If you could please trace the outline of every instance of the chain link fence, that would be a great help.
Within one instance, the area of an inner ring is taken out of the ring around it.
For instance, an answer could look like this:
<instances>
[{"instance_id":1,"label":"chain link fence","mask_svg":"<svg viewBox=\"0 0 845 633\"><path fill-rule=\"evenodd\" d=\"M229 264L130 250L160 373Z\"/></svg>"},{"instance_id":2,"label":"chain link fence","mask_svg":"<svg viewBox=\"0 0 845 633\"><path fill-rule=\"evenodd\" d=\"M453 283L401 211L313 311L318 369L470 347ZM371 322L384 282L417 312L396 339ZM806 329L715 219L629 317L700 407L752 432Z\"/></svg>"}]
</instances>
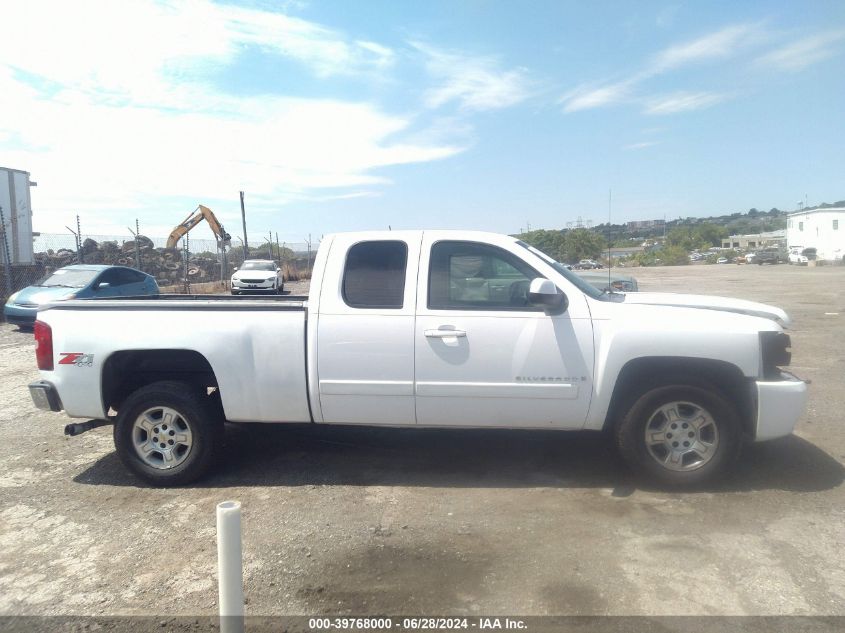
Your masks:
<instances>
[{"instance_id":1,"label":"chain link fence","mask_svg":"<svg viewBox=\"0 0 845 633\"><path fill-rule=\"evenodd\" d=\"M249 248L246 254L240 239L233 239L234 243L221 248L221 244L213 239L192 239L188 233L175 248L166 248L167 238L128 235L85 235L40 233L33 236L33 264L5 265L8 259L0 252L0 294L4 303L11 294L38 281L59 268L75 264L98 264L126 266L140 270L155 277L163 292L205 292L226 290L235 268L240 267L245 259L271 259L281 266L286 282L309 278L318 243L270 241L269 236L248 236Z\"/></svg>"}]
</instances>

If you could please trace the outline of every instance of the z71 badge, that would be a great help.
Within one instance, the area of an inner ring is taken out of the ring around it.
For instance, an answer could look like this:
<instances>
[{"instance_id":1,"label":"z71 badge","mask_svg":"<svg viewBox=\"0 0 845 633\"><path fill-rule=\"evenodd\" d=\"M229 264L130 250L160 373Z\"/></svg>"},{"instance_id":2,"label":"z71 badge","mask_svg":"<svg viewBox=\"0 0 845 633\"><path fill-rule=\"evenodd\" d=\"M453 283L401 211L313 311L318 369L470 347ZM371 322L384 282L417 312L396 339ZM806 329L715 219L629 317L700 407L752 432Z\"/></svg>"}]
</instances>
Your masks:
<instances>
[{"instance_id":1,"label":"z71 badge","mask_svg":"<svg viewBox=\"0 0 845 633\"><path fill-rule=\"evenodd\" d=\"M92 354L76 353L58 353L62 357L58 364L63 365L74 365L78 367L90 367L93 365L94 355Z\"/></svg>"}]
</instances>

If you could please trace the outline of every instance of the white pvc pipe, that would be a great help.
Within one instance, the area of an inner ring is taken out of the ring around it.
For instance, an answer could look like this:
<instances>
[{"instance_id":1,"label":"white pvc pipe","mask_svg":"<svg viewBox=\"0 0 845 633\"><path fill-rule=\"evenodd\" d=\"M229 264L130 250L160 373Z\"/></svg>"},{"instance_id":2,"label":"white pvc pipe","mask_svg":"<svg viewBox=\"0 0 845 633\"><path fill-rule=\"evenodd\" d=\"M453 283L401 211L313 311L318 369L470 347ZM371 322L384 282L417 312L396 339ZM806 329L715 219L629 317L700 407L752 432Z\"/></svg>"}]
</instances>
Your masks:
<instances>
[{"instance_id":1,"label":"white pvc pipe","mask_svg":"<svg viewBox=\"0 0 845 633\"><path fill-rule=\"evenodd\" d=\"M217 524L219 598L219 610L221 629L222 633L240 633L244 630L243 618L244 614L243 595L242 547L241 524L241 503L236 501L227 501L218 504L216 514Z\"/></svg>"}]
</instances>

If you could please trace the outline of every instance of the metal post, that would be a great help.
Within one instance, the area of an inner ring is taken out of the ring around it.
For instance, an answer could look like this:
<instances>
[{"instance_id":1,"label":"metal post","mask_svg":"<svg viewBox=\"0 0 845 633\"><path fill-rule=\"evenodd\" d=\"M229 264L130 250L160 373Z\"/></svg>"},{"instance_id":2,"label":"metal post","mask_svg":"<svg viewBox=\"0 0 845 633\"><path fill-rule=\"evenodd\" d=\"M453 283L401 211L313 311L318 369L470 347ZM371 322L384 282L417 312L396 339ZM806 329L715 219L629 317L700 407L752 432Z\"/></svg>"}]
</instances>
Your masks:
<instances>
[{"instance_id":1,"label":"metal post","mask_svg":"<svg viewBox=\"0 0 845 633\"><path fill-rule=\"evenodd\" d=\"M222 633L242 633L244 629L243 570L242 555L241 516L241 504L236 501L226 501L217 505L216 515L217 523L219 602L220 627Z\"/></svg>"},{"instance_id":2,"label":"metal post","mask_svg":"<svg viewBox=\"0 0 845 633\"><path fill-rule=\"evenodd\" d=\"M138 219L136 217L136 231L135 240L136 262L136 267L138 270L142 270L140 249L139 238L140 234L139 223Z\"/></svg>"},{"instance_id":3,"label":"metal post","mask_svg":"<svg viewBox=\"0 0 845 633\"><path fill-rule=\"evenodd\" d=\"M186 232L184 239L184 290L185 294L190 294L190 289L188 273L189 261L189 238Z\"/></svg>"},{"instance_id":4,"label":"metal post","mask_svg":"<svg viewBox=\"0 0 845 633\"><path fill-rule=\"evenodd\" d=\"M273 239L272 231L269 232L268 245L268 251L269 259L271 260L275 259L273 257L272 247Z\"/></svg>"},{"instance_id":5,"label":"metal post","mask_svg":"<svg viewBox=\"0 0 845 633\"><path fill-rule=\"evenodd\" d=\"M134 240L135 248L135 265L136 269L141 270L140 257L140 248L138 240L139 232L139 228L138 221L136 218L136 228L134 232L129 226L127 228L133 236Z\"/></svg>"},{"instance_id":6,"label":"metal post","mask_svg":"<svg viewBox=\"0 0 845 633\"><path fill-rule=\"evenodd\" d=\"M275 237L277 256L280 266L281 264L282 259L281 255L281 252L279 244L278 234L276 231Z\"/></svg>"},{"instance_id":7,"label":"metal post","mask_svg":"<svg viewBox=\"0 0 845 633\"><path fill-rule=\"evenodd\" d=\"M224 239L220 241L221 255L221 276L220 278L221 282L225 282L227 268L226 247Z\"/></svg>"},{"instance_id":8,"label":"metal post","mask_svg":"<svg viewBox=\"0 0 845 633\"><path fill-rule=\"evenodd\" d=\"M82 250L82 243L80 223L80 219L79 215L76 216L77 226L77 231L76 235L77 243L78 263L84 263L84 258Z\"/></svg>"},{"instance_id":9,"label":"metal post","mask_svg":"<svg viewBox=\"0 0 845 633\"><path fill-rule=\"evenodd\" d=\"M309 232L307 243L307 269L306 267L308 277L310 278L311 268L311 235Z\"/></svg>"},{"instance_id":10,"label":"metal post","mask_svg":"<svg viewBox=\"0 0 845 633\"><path fill-rule=\"evenodd\" d=\"M242 215L243 233L244 261L249 260L248 247L248 242L245 215L244 192L240 190L240 202Z\"/></svg>"},{"instance_id":11,"label":"metal post","mask_svg":"<svg viewBox=\"0 0 845 633\"><path fill-rule=\"evenodd\" d=\"M9 251L5 219L2 206L0 206L0 228L2 231L2 249L4 272L6 288L6 295L7 299L11 295L13 291L11 273L11 260Z\"/></svg>"}]
</instances>

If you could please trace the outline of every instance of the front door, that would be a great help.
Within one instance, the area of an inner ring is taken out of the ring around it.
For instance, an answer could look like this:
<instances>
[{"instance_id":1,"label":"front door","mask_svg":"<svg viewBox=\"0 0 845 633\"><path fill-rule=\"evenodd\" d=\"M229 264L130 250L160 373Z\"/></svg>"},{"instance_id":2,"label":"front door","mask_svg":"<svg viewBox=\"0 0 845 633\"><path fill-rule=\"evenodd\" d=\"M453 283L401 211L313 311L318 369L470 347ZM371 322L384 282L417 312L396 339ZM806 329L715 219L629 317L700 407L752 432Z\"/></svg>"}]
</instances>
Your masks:
<instances>
[{"instance_id":1,"label":"front door","mask_svg":"<svg viewBox=\"0 0 845 633\"><path fill-rule=\"evenodd\" d=\"M418 425L565 428L582 428L592 394L592 326L585 297L571 292L569 310L553 317L528 304L528 288L532 279L545 276L517 255L517 251L478 242L445 240L438 241L427 232L422 244L415 332L415 384L417 421Z\"/></svg>"}]
</instances>

